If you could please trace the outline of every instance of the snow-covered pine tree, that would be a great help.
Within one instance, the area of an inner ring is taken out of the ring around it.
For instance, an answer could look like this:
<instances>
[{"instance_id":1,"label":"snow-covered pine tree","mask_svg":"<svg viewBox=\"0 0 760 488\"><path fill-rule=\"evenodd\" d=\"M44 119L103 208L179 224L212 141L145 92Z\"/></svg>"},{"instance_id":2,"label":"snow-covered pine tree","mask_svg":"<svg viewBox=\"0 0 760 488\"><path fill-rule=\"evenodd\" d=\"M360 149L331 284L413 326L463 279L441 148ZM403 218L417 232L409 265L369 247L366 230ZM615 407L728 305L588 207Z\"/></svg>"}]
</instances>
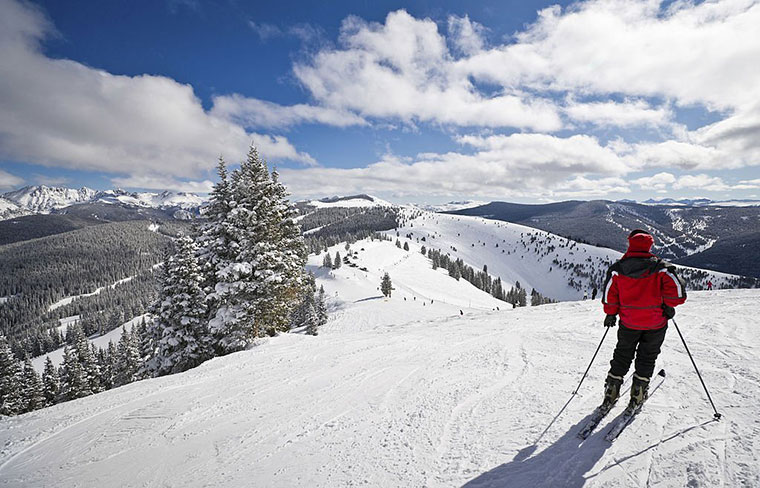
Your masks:
<instances>
[{"instance_id":1,"label":"snow-covered pine tree","mask_svg":"<svg viewBox=\"0 0 760 488\"><path fill-rule=\"evenodd\" d=\"M43 385L39 375L34 368L30 359L26 358L23 368L22 398L23 412L30 412L42 408L46 406L46 400L44 393Z\"/></svg>"},{"instance_id":2,"label":"snow-covered pine tree","mask_svg":"<svg viewBox=\"0 0 760 488\"><path fill-rule=\"evenodd\" d=\"M96 357L87 338L78 324L72 325L74 332L74 351L76 355L78 363L82 366L84 374L84 381L87 383L83 390L87 395L103 391L100 381L100 371Z\"/></svg>"},{"instance_id":3,"label":"snow-covered pine tree","mask_svg":"<svg viewBox=\"0 0 760 488\"><path fill-rule=\"evenodd\" d=\"M328 317L324 288L321 285L315 301L317 316L317 329L321 327L327 323Z\"/></svg>"},{"instance_id":4,"label":"snow-covered pine tree","mask_svg":"<svg viewBox=\"0 0 760 488\"><path fill-rule=\"evenodd\" d=\"M154 317L147 318L143 317L138 324L133 327L132 331L135 336L134 340L137 342L141 365L138 371L138 377L142 379L154 376L157 369L153 367L157 362L157 340L154 338L161 332L154 327ZM156 302L153 307L153 311L161 304ZM114 353L113 358L117 357Z\"/></svg>"},{"instance_id":5,"label":"snow-covered pine tree","mask_svg":"<svg viewBox=\"0 0 760 488\"><path fill-rule=\"evenodd\" d=\"M0 334L0 415L15 415L23 411L23 399L21 394L22 376L22 371L19 363L16 359L4 335Z\"/></svg>"},{"instance_id":6,"label":"snow-covered pine tree","mask_svg":"<svg viewBox=\"0 0 760 488\"><path fill-rule=\"evenodd\" d=\"M196 366L213 356L211 341L207 327L206 295L203 289L203 278L197 256L198 249L192 238L184 236L177 240L177 252L165 263L154 326L162 330L158 342L157 360L154 367L156 374L160 375L181 372ZM132 342L140 343L140 335L138 330L132 330ZM141 354L139 344L137 344L138 355Z\"/></svg>"},{"instance_id":7,"label":"snow-covered pine tree","mask_svg":"<svg viewBox=\"0 0 760 488\"><path fill-rule=\"evenodd\" d=\"M122 386L141 379L140 373L142 361L140 355L139 346L132 332L123 327L121 336L116 348L116 356L114 362L114 387Z\"/></svg>"},{"instance_id":8,"label":"snow-covered pine tree","mask_svg":"<svg viewBox=\"0 0 760 488\"><path fill-rule=\"evenodd\" d=\"M386 271L383 276L381 282L381 291L385 297L391 298L392 288L392 282L390 276Z\"/></svg>"},{"instance_id":9,"label":"snow-covered pine tree","mask_svg":"<svg viewBox=\"0 0 760 488\"><path fill-rule=\"evenodd\" d=\"M223 285L217 294L217 285L221 282L218 272L232 266L236 244L230 234L230 213L234 205L230 180L224 160L220 157L217 169L219 180L213 187L205 213L206 220L196 229L196 241L199 247L198 254L201 271L204 280L203 287L207 297L207 305L209 312L209 317L218 321L223 320L224 316L214 317L218 315L223 315L227 308L223 301L229 290ZM160 341L162 334L162 328L154 326L155 320L149 328L151 338L155 346ZM216 336L216 341L220 343L223 330L218 330ZM151 369L155 370L157 366L152 359ZM160 302L156 302L156 307L160 306ZM154 309L152 313L156 314L158 310ZM218 324L222 329L224 324ZM226 352L220 349L220 353Z\"/></svg>"},{"instance_id":10,"label":"snow-covered pine tree","mask_svg":"<svg viewBox=\"0 0 760 488\"><path fill-rule=\"evenodd\" d=\"M336 251L335 257L333 263L333 268L336 269L340 268L342 264L342 260L340 255L338 251Z\"/></svg>"},{"instance_id":11,"label":"snow-covered pine tree","mask_svg":"<svg viewBox=\"0 0 760 488\"><path fill-rule=\"evenodd\" d=\"M319 319L318 313L316 309L316 304L314 299L314 295L312 293L312 298L309 302L308 300L304 313L306 325L306 334L315 336L318 335Z\"/></svg>"},{"instance_id":12,"label":"snow-covered pine tree","mask_svg":"<svg viewBox=\"0 0 760 488\"><path fill-rule=\"evenodd\" d=\"M316 284L314 275L311 273L307 273L305 280L305 285L303 288L297 304L291 311L290 316L290 328L306 327L308 330L309 324L309 319L314 317L310 315L314 307L314 294L316 290Z\"/></svg>"},{"instance_id":13,"label":"snow-covered pine tree","mask_svg":"<svg viewBox=\"0 0 760 488\"><path fill-rule=\"evenodd\" d=\"M224 225L232 255L228 261L219 261L215 267L216 285L211 296L216 305L208 326L215 339L215 350L223 355L244 348L256 337L275 334L288 328L290 311L297 301L304 283L304 267L306 259L306 249L298 227L294 220L295 211L288 201L284 186L278 182L276 171L270 174L264 161L252 145L247 158L231 176L229 188L231 197L230 209Z\"/></svg>"},{"instance_id":14,"label":"snow-covered pine tree","mask_svg":"<svg viewBox=\"0 0 760 488\"><path fill-rule=\"evenodd\" d=\"M43 391L47 405L52 405L58 402L60 391L60 380L57 368L54 365L50 357L47 355L42 375Z\"/></svg>"},{"instance_id":15,"label":"snow-covered pine tree","mask_svg":"<svg viewBox=\"0 0 760 488\"><path fill-rule=\"evenodd\" d=\"M87 396L92 393L86 373L82 364L80 363L76 349L72 350L67 344L63 352L63 361L59 375L60 377L60 397L59 401L67 401Z\"/></svg>"},{"instance_id":16,"label":"snow-covered pine tree","mask_svg":"<svg viewBox=\"0 0 760 488\"><path fill-rule=\"evenodd\" d=\"M404 242L403 249L403 250L408 251L410 250L408 243L409 242Z\"/></svg>"},{"instance_id":17,"label":"snow-covered pine tree","mask_svg":"<svg viewBox=\"0 0 760 488\"><path fill-rule=\"evenodd\" d=\"M114 361L116 349L112 341L110 341L106 349L98 349L97 359L100 370L100 380L102 388L106 391L114 387Z\"/></svg>"},{"instance_id":18,"label":"snow-covered pine tree","mask_svg":"<svg viewBox=\"0 0 760 488\"><path fill-rule=\"evenodd\" d=\"M323 261L323 265L321 266L328 268L332 268L333 266L331 258L329 253L326 253L324 258Z\"/></svg>"}]
</instances>

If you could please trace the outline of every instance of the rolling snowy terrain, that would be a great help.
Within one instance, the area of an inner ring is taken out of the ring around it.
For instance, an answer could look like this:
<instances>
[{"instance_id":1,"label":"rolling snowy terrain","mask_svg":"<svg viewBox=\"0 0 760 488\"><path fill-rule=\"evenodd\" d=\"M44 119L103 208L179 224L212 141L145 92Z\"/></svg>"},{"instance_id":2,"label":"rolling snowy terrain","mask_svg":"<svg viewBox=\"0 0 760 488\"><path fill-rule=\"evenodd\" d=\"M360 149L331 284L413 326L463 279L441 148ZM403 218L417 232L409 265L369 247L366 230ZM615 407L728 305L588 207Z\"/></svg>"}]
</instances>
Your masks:
<instances>
[{"instance_id":1,"label":"rolling snowy terrain","mask_svg":"<svg viewBox=\"0 0 760 488\"><path fill-rule=\"evenodd\" d=\"M603 440L605 426L583 443L575 437L576 431L601 398L602 382L614 342L608 339L578 396L571 395L603 331L599 302L583 301L530 308L448 314L399 297L336 302L343 313L317 337L289 333L266 341L248 351L213 360L187 373L144 381L0 422L0 485L5 486L417 486L758 486L760 473L756 460L760 452L760 407L755 400L760 394L759 342L750 313L760 296L757 290L698 292L680 310L677 318L725 419L715 422L692 367L675 333L670 333L658 364L669 374L661 386L655 383L651 399L635 422L612 446ZM331 293L351 288L338 277L319 279ZM349 328L355 312L357 331ZM408 313L407 323L396 320Z\"/></svg>"},{"instance_id":2,"label":"rolling snowy terrain","mask_svg":"<svg viewBox=\"0 0 760 488\"><path fill-rule=\"evenodd\" d=\"M508 287L519 281L528 292L533 287L542 294L555 300L577 300L590 293L595 285L600 286L609 265L622 256L615 250L574 242L548 232L517 224L475 217L406 210L404 225L397 230L402 238L411 234L410 244L419 248L420 244L449 253L477 269L487 265L489 274L500 277ZM717 288L727 281L732 275L709 271L703 281L712 280Z\"/></svg>"},{"instance_id":3,"label":"rolling snowy terrain","mask_svg":"<svg viewBox=\"0 0 760 488\"><path fill-rule=\"evenodd\" d=\"M654 382L652 396L642 413L614 445L604 442L605 424L583 444L575 433L601 399L603 380L615 341L609 336L578 395L571 396L603 332L601 304L589 300L513 309L463 280L453 280L443 269L433 270L417 248L405 252L389 241L367 240L351 244L350 263L332 271L321 267L321 256L311 256L309 265L329 298L330 320L317 337L292 333L265 340L249 350L212 360L189 372L140 382L17 417L0 419L0 486L325 486L624 486L755 486L760 482L759 453L760 342L752 315L760 294L758 290L694 292L676 317L724 418L717 423L675 331L670 331L658 363L668 374L661 386ZM377 289L384 271L392 276L395 291L385 300ZM328 251L348 255L342 245ZM414 232L422 232L422 224L415 220Z\"/></svg>"}]
</instances>

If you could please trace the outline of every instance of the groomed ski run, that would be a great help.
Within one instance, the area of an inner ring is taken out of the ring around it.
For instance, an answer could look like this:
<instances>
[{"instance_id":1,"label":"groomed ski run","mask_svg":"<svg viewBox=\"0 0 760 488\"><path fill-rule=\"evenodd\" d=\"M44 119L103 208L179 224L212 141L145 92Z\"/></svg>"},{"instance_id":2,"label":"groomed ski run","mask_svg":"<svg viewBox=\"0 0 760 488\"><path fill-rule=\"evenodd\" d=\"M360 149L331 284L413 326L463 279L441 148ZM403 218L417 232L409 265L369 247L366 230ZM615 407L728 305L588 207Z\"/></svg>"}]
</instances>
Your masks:
<instances>
[{"instance_id":1,"label":"groomed ski run","mask_svg":"<svg viewBox=\"0 0 760 488\"><path fill-rule=\"evenodd\" d=\"M344 267L318 279L332 297L332 320L316 338L291 332L265 341L252 349L213 360L187 373L144 381L0 422L0 487L143 486L341 486L606 487L759 486L760 443L760 339L754 317L759 290L696 292L679 312L678 321L725 418L716 423L693 368L676 335L669 332L660 360L668 367L669 385L655 392L638 418L613 445L605 442L606 422L584 442L576 434L600 400L613 341L605 343L579 394L567 403L603 332L599 302L583 301L492 311L486 295L475 307L476 290L464 287L446 295L419 272L413 281L396 272L395 291L389 302L378 297L374 275L364 283L347 277L357 269ZM439 293L434 304L420 301Z\"/></svg>"}]
</instances>

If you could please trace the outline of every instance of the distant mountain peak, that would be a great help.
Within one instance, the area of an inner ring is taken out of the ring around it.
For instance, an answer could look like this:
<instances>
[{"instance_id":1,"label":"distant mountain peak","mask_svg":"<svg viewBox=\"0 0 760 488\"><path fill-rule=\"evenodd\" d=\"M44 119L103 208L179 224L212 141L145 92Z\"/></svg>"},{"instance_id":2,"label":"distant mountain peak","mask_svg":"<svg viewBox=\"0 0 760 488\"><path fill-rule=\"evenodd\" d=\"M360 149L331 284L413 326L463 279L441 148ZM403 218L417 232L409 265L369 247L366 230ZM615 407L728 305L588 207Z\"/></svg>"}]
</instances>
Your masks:
<instances>
[{"instance_id":1,"label":"distant mountain peak","mask_svg":"<svg viewBox=\"0 0 760 488\"><path fill-rule=\"evenodd\" d=\"M197 214L199 208L205 203L205 199L197 195L190 193L165 190L159 193L153 192L130 192L121 188L99 191L86 187L75 189L63 187L53 187L45 185L35 185L21 188L1 195L4 203L0 207L0 219L5 219L31 213L40 213L45 214L74 205L89 203L95 203L119 205L127 207L135 207L182 211ZM10 208L12 203L16 208Z\"/></svg>"}]
</instances>

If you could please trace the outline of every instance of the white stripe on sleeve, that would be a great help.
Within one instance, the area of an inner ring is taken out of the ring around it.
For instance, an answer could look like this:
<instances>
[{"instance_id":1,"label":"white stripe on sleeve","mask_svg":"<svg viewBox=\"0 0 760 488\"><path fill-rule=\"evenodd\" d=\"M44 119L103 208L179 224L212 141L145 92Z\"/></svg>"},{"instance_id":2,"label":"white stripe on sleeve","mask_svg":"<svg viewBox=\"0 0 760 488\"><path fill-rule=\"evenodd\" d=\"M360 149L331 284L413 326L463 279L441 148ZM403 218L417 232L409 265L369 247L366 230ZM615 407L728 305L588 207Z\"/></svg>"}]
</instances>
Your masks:
<instances>
[{"instance_id":1,"label":"white stripe on sleeve","mask_svg":"<svg viewBox=\"0 0 760 488\"><path fill-rule=\"evenodd\" d=\"M615 271L613 271L605 289L604 296L604 301L605 303L609 303L608 296L614 277L619 274Z\"/></svg>"},{"instance_id":2,"label":"white stripe on sleeve","mask_svg":"<svg viewBox=\"0 0 760 488\"><path fill-rule=\"evenodd\" d=\"M666 269L664 269L660 271L660 272L664 273L671 278L676 285L677 289L678 296L679 298L683 298L683 292L681 284L678 278Z\"/></svg>"}]
</instances>

